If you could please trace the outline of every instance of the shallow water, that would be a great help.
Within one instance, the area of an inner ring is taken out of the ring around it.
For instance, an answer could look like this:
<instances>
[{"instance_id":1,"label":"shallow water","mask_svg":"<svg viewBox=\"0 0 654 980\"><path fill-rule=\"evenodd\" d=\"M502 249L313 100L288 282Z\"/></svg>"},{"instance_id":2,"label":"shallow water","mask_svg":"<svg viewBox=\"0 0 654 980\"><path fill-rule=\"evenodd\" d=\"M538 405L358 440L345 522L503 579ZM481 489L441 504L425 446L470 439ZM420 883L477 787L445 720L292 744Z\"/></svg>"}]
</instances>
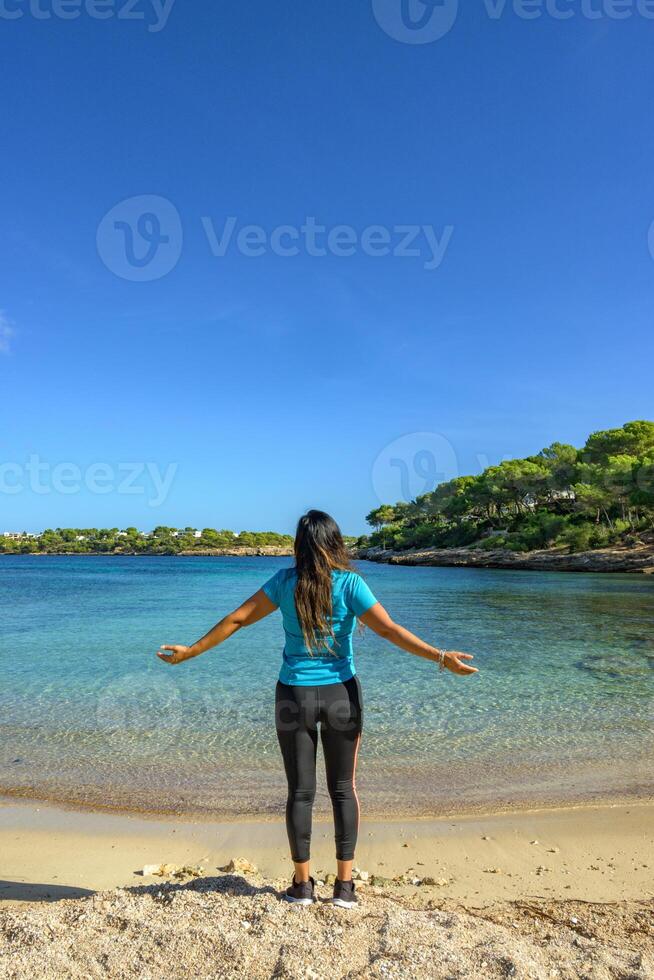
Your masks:
<instances>
[{"instance_id":1,"label":"shallow water","mask_svg":"<svg viewBox=\"0 0 654 980\"><path fill-rule=\"evenodd\" d=\"M192 642L290 560L269 558L25 557L0 559L0 791L99 805L163 810L278 813L285 793L273 722L273 694L284 640L278 612L200 658L171 669L153 655L161 642ZM605 797L651 792L654 739L654 579L644 576L397 567L361 563L360 568L373 590L395 618L432 642L473 652L480 675L459 679L396 649L367 631L357 641L357 664L365 699L365 728L357 783L367 811L423 814L456 808ZM323 782L317 805L328 807Z\"/></svg>"}]
</instances>

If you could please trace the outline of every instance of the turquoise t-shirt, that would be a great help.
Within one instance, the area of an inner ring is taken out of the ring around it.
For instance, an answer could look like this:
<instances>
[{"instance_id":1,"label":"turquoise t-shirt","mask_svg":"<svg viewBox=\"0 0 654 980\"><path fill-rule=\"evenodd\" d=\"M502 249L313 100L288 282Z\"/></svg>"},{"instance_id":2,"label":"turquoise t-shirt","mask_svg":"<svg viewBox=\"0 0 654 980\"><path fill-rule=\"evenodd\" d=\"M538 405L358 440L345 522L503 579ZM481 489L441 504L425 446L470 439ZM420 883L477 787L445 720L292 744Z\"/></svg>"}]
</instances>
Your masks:
<instances>
[{"instance_id":1,"label":"turquoise t-shirt","mask_svg":"<svg viewBox=\"0 0 654 980\"><path fill-rule=\"evenodd\" d=\"M305 644L295 605L294 593L297 580L295 568L279 570L262 588L266 595L281 610L285 635L285 645L279 679L282 683L292 686L319 686L347 681L355 675L352 638L357 619L378 602L361 576L357 572L336 570L332 572L333 611L331 621L334 636L326 638L331 649L321 648L310 653Z\"/></svg>"}]
</instances>

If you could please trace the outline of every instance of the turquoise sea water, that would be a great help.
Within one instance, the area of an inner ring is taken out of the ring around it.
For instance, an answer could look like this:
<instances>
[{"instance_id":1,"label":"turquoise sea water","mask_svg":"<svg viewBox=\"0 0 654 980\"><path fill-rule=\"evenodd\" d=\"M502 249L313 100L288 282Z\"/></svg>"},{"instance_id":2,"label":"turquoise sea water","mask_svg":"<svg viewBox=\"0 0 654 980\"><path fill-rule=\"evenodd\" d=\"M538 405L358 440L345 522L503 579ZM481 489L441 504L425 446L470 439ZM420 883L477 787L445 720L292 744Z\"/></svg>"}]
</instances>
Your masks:
<instances>
[{"instance_id":1,"label":"turquoise sea water","mask_svg":"<svg viewBox=\"0 0 654 980\"><path fill-rule=\"evenodd\" d=\"M286 792L273 724L273 696L284 637L278 613L194 661L171 669L154 656L159 643L191 642L255 590L289 559L76 557L4 557L0 561L0 792L100 805L170 811L279 813ZM480 675L461 679L396 649L367 631L358 638L356 660L366 702L358 785L367 812L428 813L471 807L651 793L654 740L654 577L397 567L361 563L360 568L373 590L397 620L433 643L474 652ZM323 781L317 803L327 810Z\"/></svg>"}]
</instances>

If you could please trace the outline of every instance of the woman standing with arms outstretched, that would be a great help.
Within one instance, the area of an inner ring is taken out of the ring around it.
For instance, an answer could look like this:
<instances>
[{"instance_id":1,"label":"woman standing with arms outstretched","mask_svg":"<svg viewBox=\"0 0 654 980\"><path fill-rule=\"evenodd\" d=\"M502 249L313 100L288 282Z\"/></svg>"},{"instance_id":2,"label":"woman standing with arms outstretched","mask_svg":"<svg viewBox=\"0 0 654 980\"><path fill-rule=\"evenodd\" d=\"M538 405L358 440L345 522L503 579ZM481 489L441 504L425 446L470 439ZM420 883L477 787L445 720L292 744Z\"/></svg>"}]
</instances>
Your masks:
<instances>
[{"instance_id":1,"label":"woman standing with arms outstretched","mask_svg":"<svg viewBox=\"0 0 654 980\"><path fill-rule=\"evenodd\" d=\"M352 869L359 825L359 803L356 791L356 763L362 728L362 694L354 666L352 640L357 619L402 650L435 662L459 675L476 674L469 654L437 649L394 622L351 564L338 524L323 511L311 510L299 520L294 546L295 566L278 571L259 591L191 646L164 645L157 655L168 664L177 664L206 652L246 626L250 626L279 608L282 614L285 637L283 661L276 690L275 720L288 783L286 822L294 870L293 882L282 897L291 902L306 905L315 901L315 883L309 872L312 810L316 786L316 756L319 725L328 784L334 814L337 872L332 902L347 909L357 904Z\"/></svg>"}]
</instances>

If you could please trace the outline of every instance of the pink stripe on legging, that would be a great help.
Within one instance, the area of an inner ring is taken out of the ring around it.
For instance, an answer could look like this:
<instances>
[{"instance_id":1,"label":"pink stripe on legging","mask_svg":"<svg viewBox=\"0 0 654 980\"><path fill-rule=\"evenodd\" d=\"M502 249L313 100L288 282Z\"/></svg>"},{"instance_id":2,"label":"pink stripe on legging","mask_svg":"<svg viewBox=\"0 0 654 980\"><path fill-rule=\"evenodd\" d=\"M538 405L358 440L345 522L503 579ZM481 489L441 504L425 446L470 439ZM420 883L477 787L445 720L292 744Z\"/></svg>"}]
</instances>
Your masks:
<instances>
[{"instance_id":1,"label":"pink stripe on legging","mask_svg":"<svg viewBox=\"0 0 654 980\"><path fill-rule=\"evenodd\" d=\"M356 743L353 767L352 786L357 805L357 834L358 834L360 822L360 803L356 788L356 769L359 749L361 738L361 734L359 734Z\"/></svg>"}]
</instances>

